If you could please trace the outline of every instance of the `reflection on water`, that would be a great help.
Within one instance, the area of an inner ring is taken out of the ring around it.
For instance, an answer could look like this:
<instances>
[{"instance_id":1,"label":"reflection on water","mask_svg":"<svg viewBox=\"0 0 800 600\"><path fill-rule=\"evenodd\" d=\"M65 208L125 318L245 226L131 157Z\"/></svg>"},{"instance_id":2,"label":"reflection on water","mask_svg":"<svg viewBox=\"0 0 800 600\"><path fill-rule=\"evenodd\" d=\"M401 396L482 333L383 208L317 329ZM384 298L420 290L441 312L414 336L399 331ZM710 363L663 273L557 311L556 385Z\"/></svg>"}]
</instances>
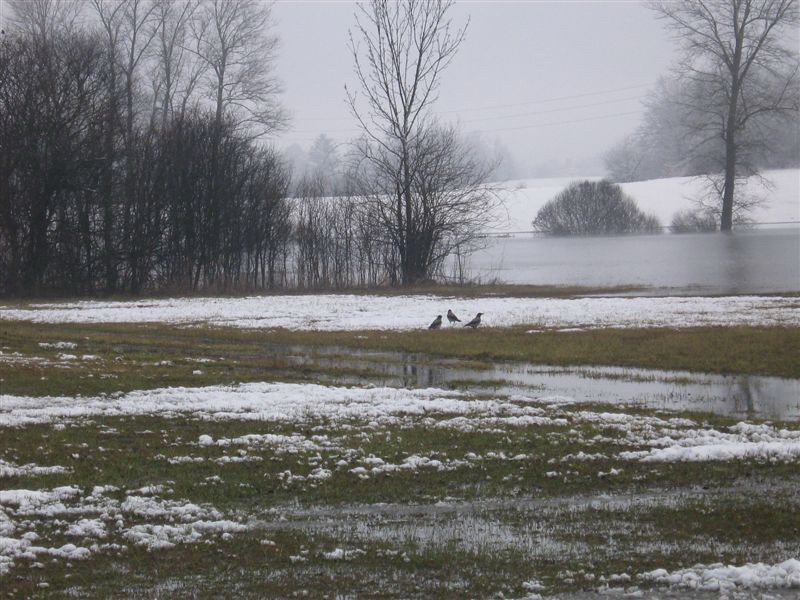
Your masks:
<instances>
[{"instance_id":1,"label":"reflection on water","mask_svg":"<svg viewBox=\"0 0 800 600\"><path fill-rule=\"evenodd\" d=\"M754 293L800 291L800 228L756 230L732 233L574 238L517 237L492 240L487 248L473 255L470 264L472 274L484 280L496 278L504 282L549 285L577 285L599 287L622 285L636 285L660 288L678 288L670 292L735 293Z\"/></svg>"},{"instance_id":2,"label":"reflection on water","mask_svg":"<svg viewBox=\"0 0 800 600\"><path fill-rule=\"evenodd\" d=\"M368 369L383 376L370 380L374 384L412 388L447 388L450 384L465 385L473 391L510 395L516 394L539 398L557 396L567 397L579 402L637 406L660 410L705 412L735 417L783 420L800 420L800 380L750 375L723 375L613 367L554 367L521 363L496 363L487 368L470 368L462 363L444 360L431 363L431 357L399 353L379 353L330 348L331 357L317 350L313 356L302 348L292 348L287 359L298 364L312 363L330 367ZM353 378L342 382L350 384L364 384L363 379Z\"/></svg>"}]
</instances>

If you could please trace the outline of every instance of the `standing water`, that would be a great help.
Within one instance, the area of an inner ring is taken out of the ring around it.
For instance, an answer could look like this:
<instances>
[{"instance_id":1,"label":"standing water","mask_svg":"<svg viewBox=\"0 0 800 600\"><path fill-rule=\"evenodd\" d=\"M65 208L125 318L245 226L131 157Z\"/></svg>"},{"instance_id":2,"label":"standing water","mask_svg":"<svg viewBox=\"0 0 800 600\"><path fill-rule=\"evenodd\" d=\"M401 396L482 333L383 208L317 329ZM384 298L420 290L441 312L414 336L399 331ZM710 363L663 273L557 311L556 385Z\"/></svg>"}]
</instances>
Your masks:
<instances>
[{"instance_id":1,"label":"standing water","mask_svg":"<svg viewBox=\"0 0 800 600\"><path fill-rule=\"evenodd\" d=\"M470 274L483 280L497 279L504 282L521 284L602 287L631 285L667 289L669 294L737 294L800 291L800 227L743 231L724 234L678 234L590 237L513 237L490 240L488 246L471 257Z\"/></svg>"}]
</instances>

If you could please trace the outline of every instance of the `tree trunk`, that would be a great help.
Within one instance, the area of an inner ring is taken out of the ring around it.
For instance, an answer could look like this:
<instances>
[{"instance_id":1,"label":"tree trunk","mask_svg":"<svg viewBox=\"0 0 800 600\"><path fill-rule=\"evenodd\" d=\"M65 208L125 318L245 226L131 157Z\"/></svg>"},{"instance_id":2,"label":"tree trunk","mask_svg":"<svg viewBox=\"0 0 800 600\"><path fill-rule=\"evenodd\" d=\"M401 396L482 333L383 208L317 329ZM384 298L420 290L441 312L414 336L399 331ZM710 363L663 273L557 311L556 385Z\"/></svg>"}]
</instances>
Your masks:
<instances>
[{"instance_id":1,"label":"tree trunk","mask_svg":"<svg viewBox=\"0 0 800 600\"><path fill-rule=\"evenodd\" d=\"M109 105L104 141L104 159L101 188L101 193L103 213L103 242L104 246L103 259L105 275L105 293L112 294L116 291L117 274L116 270L113 232L114 228L113 193L113 167L115 151L114 132L117 115L117 108L115 84L115 77L112 66L111 83L111 101Z\"/></svg>"},{"instance_id":2,"label":"tree trunk","mask_svg":"<svg viewBox=\"0 0 800 600\"><path fill-rule=\"evenodd\" d=\"M731 232L733 224L733 210L734 192L736 176L736 157L735 126L730 123L733 119L732 113L728 119L729 122L727 127L728 131L726 139L725 178L724 183L720 226L720 230L724 232Z\"/></svg>"},{"instance_id":3,"label":"tree trunk","mask_svg":"<svg viewBox=\"0 0 800 600\"><path fill-rule=\"evenodd\" d=\"M731 78L730 98L728 104L728 112L725 127L725 173L720 224L720 230L724 232L731 232L733 225L733 210L737 160L737 126L738 105L742 82L740 78L744 37L744 23L739 21L739 5L735 3L733 15L735 34L735 44L732 59L728 67ZM745 20L749 11L745 12Z\"/></svg>"}]
</instances>

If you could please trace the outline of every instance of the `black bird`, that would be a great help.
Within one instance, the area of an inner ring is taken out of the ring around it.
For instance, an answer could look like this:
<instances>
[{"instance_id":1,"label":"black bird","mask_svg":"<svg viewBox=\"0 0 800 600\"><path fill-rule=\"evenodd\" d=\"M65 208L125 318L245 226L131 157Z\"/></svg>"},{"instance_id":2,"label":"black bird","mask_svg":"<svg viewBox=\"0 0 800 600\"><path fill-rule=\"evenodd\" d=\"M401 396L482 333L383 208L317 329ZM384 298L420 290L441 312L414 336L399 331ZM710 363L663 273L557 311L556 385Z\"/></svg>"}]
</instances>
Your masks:
<instances>
[{"instance_id":1,"label":"black bird","mask_svg":"<svg viewBox=\"0 0 800 600\"><path fill-rule=\"evenodd\" d=\"M474 319L464 325L465 327L469 327L476 328L480 325L481 321L481 317L483 313L478 312Z\"/></svg>"},{"instance_id":2,"label":"black bird","mask_svg":"<svg viewBox=\"0 0 800 600\"><path fill-rule=\"evenodd\" d=\"M460 322L460 319L453 313L451 309L448 309L447 316L448 321L451 325L455 323L456 322Z\"/></svg>"},{"instance_id":3,"label":"black bird","mask_svg":"<svg viewBox=\"0 0 800 600\"><path fill-rule=\"evenodd\" d=\"M429 329L438 329L441 327L442 323L442 315L438 315L434 321L430 324Z\"/></svg>"}]
</instances>

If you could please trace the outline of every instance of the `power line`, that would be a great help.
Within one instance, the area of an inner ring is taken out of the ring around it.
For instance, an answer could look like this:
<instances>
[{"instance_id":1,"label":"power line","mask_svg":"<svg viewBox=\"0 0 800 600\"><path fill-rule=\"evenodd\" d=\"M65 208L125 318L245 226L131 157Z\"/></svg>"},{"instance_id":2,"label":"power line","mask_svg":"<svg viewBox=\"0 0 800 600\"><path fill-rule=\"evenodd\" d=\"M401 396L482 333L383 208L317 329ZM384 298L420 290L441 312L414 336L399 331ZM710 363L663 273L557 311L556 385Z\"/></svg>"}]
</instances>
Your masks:
<instances>
[{"instance_id":1,"label":"power line","mask_svg":"<svg viewBox=\"0 0 800 600\"><path fill-rule=\"evenodd\" d=\"M472 130L481 133L487 133L522 130L553 126L572 124L619 117L640 114L642 110L624 112L563 121L544 123L502 128L495 128ZM346 130L329 130L319 133L357 133L361 131L356 129L350 129ZM317 138L297 138L289 140L284 138L286 143L305 141L312 141ZM311 131L299 131L296 133L311 133Z\"/></svg>"},{"instance_id":2,"label":"power line","mask_svg":"<svg viewBox=\"0 0 800 600\"><path fill-rule=\"evenodd\" d=\"M558 112L562 112L576 109L587 108L598 106L605 105L634 100L640 100L641 96L630 97L588 104L553 109L509 115L493 117L483 117L461 121L461 123L469 123L488 120L493 120L532 116L543 114L548 114Z\"/></svg>"},{"instance_id":3,"label":"power line","mask_svg":"<svg viewBox=\"0 0 800 600\"><path fill-rule=\"evenodd\" d=\"M483 117L461 121L461 123L470 123L482 121L534 116L544 114L550 114L554 113L606 105L641 99L640 95L624 98L574 106L557 108L540 111L488 117ZM355 133L360 131L360 129L352 128L342 129L326 130L321 133ZM294 133L314 133L319 130L295 130Z\"/></svg>"},{"instance_id":4,"label":"power line","mask_svg":"<svg viewBox=\"0 0 800 600\"><path fill-rule=\"evenodd\" d=\"M464 112L502 108L507 108L532 104L545 103L606 94L634 89L638 89L651 86L653 84L639 84L641 85L630 86L608 90L558 97L551 98L547 99L531 100L511 104L480 107L446 111L440 111L440 114L445 113Z\"/></svg>"},{"instance_id":5,"label":"power line","mask_svg":"<svg viewBox=\"0 0 800 600\"><path fill-rule=\"evenodd\" d=\"M639 114L642 112L638 110L636 111L632 111L579 119L557 122L533 124L532 125L502 128L476 130L483 133L488 133L504 131L513 131L560 125L571 124L618 117Z\"/></svg>"},{"instance_id":6,"label":"power line","mask_svg":"<svg viewBox=\"0 0 800 600\"><path fill-rule=\"evenodd\" d=\"M513 230L509 231L501 230L495 231L485 231L478 234L485 237L513 237L519 235L529 235L546 236L544 232L536 230ZM775 222L752 222L747 224L754 227L759 226L784 225L800 225L800 221L779 221ZM674 229L672 225L661 225L659 229L666 230ZM622 236L627 234L618 234ZM573 236L577 237L581 236Z\"/></svg>"},{"instance_id":7,"label":"power line","mask_svg":"<svg viewBox=\"0 0 800 600\"><path fill-rule=\"evenodd\" d=\"M653 84L640 84L637 85L572 95L541 99L521 101L517 103L497 105L490 105L479 107L466 108L451 110L437 111L436 114L446 114L508 108L566 100L595 96L636 89L649 87ZM308 117L299 119L299 121L336 121L349 120L351 117Z\"/></svg>"}]
</instances>

